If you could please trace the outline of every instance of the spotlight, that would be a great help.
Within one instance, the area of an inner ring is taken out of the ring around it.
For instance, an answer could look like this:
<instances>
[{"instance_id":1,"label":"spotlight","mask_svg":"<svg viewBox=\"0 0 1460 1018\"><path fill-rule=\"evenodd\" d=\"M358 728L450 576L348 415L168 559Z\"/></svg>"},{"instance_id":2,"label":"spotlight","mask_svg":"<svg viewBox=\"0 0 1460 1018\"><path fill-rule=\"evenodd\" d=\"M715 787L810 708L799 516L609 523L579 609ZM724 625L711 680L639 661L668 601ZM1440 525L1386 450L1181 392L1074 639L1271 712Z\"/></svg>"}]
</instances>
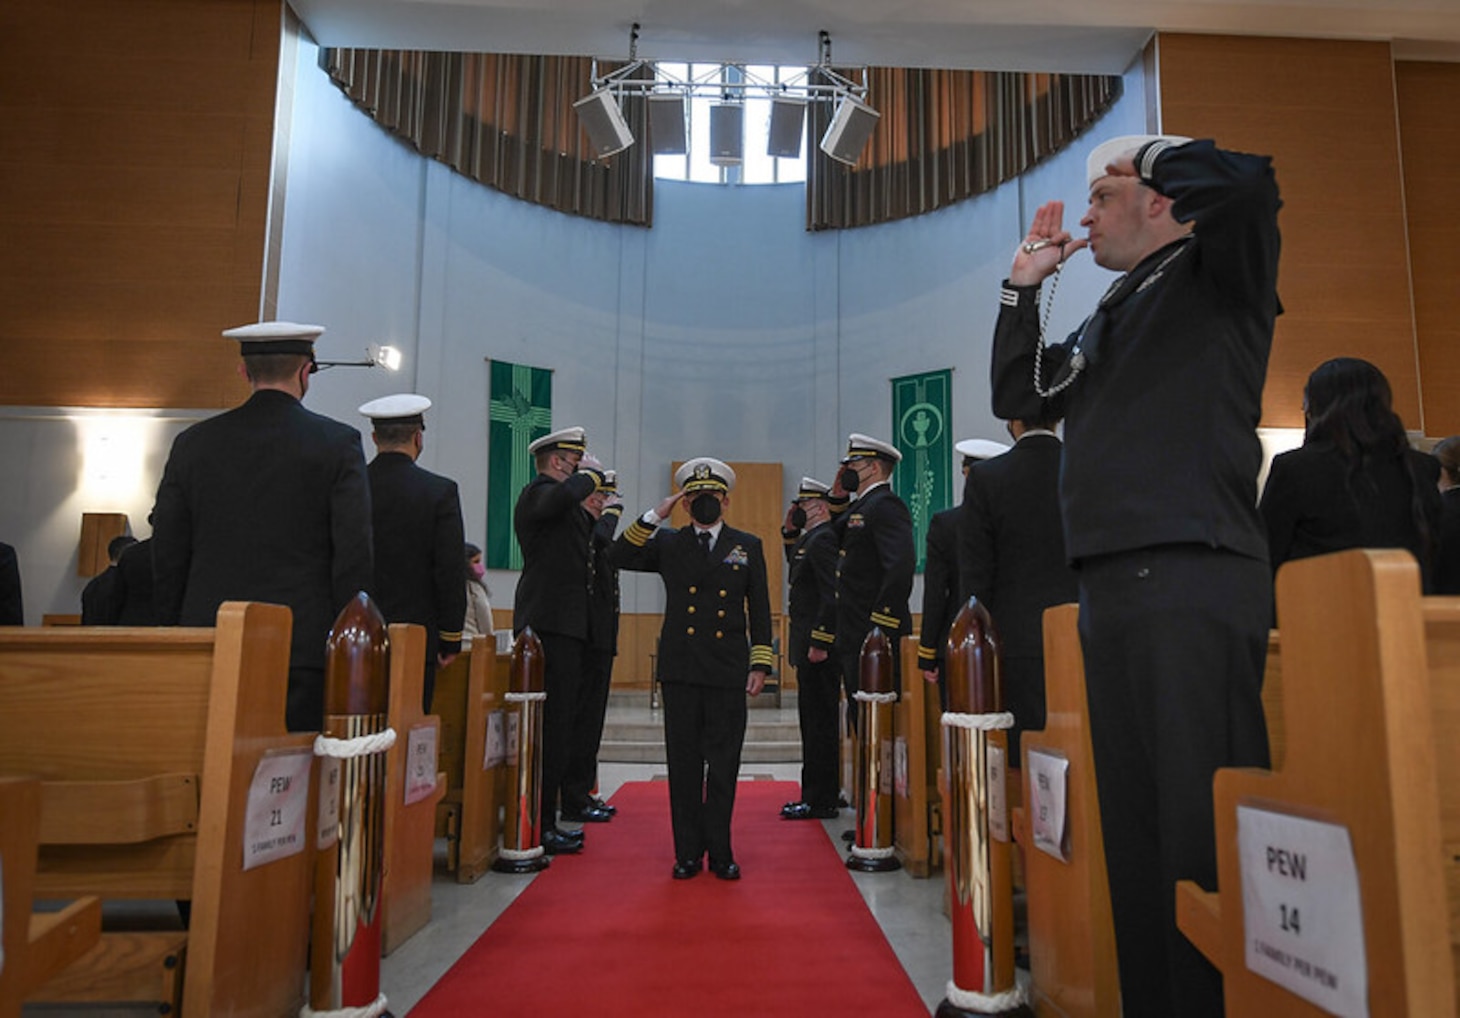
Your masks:
<instances>
[{"instance_id":1,"label":"spotlight","mask_svg":"<svg viewBox=\"0 0 1460 1018\"><path fill-rule=\"evenodd\" d=\"M880 118L880 113L851 95L844 95L840 101L830 123L819 144L820 149L834 159L849 165L856 164L862 150Z\"/></svg>"},{"instance_id":2,"label":"spotlight","mask_svg":"<svg viewBox=\"0 0 1460 1018\"><path fill-rule=\"evenodd\" d=\"M669 94L650 94L647 99L652 149L655 154L687 154L687 138L684 96L679 93Z\"/></svg>"},{"instance_id":3,"label":"spotlight","mask_svg":"<svg viewBox=\"0 0 1460 1018\"><path fill-rule=\"evenodd\" d=\"M710 148L709 161L714 165L723 167L738 166L743 162L743 132L744 112L743 105L738 103L719 103L710 106Z\"/></svg>"},{"instance_id":4,"label":"spotlight","mask_svg":"<svg viewBox=\"0 0 1460 1018\"><path fill-rule=\"evenodd\" d=\"M774 157L795 158L801 154L803 128L807 103L805 99L776 96L772 98L768 135L767 154Z\"/></svg>"},{"instance_id":5,"label":"spotlight","mask_svg":"<svg viewBox=\"0 0 1460 1018\"><path fill-rule=\"evenodd\" d=\"M607 89L600 89L574 103L574 108L599 158L610 156L631 146L635 140L616 101Z\"/></svg>"},{"instance_id":6,"label":"spotlight","mask_svg":"<svg viewBox=\"0 0 1460 1018\"><path fill-rule=\"evenodd\" d=\"M373 359L376 364L390 371L398 371L402 361L402 355L400 350L392 346L387 345L379 347L374 353Z\"/></svg>"}]
</instances>

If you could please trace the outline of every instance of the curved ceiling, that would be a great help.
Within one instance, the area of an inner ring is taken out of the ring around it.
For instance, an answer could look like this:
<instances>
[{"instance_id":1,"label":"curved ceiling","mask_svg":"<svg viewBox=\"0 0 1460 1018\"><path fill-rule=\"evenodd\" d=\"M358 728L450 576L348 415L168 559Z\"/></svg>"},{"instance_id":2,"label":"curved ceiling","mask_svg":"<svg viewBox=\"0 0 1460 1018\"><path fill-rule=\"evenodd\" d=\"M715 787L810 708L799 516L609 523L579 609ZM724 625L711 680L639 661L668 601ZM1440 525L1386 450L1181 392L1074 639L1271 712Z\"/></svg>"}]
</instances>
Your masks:
<instances>
[{"instance_id":1,"label":"curved ceiling","mask_svg":"<svg viewBox=\"0 0 1460 1018\"><path fill-rule=\"evenodd\" d=\"M324 46L586 55L610 59L627 58L632 24L641 25L636 55L651 60L811 64L818 61L818 30L830 31L835 64L1107 73L1122 73L1153 31L1316 37L1391 41L1398 58L1460 60L1460 0L1250 0L1246 3L1217 0L417 0L289 0L316 40Z\"/></svg>"}]
</instances>

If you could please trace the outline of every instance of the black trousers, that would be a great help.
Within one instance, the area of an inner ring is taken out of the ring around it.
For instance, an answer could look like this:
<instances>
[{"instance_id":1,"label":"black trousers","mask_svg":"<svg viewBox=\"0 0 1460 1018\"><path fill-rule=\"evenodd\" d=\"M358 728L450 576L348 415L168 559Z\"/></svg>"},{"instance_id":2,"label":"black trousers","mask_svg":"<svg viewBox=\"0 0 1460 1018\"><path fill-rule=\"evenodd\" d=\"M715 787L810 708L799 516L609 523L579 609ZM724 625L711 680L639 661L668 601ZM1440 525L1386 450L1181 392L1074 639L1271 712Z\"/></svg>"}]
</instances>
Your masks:
<instances>
[{"instance_id":1,"label":"black trousers","mask_svg":"<svg viewBox=\"0 0 1460 1018\"><path fill-rule=\"evenodd\" d=\"M1004 709L1014 714L1014 726L1009 731L1008 740L1010 767L1017 769L1022 768L1022 734L1026 731L1039 731L1046 727L1046 710L1043 656L1010 656L1003 659L1003 679Z\"/></svg>"},{"instance_id":2,"label":"black trousers","mask_svg":"<svg viewBox=\"0 0 1460 1018\"><path fill-rule=\"evenodd\" d=\"M1175 927L1175 881L1192 878L1209 890L1216 886L1212 780L1217 767L1269 766L1268 743L1260 695L1272 601L1272 577L1266 562L1199 545L1170 545L1084 560L1080 567L1080 629L1088 694L1092 741L1116 937L1125 1018L1164 1018L1223 1015L1222 978Z\"/></svg>"},{"instance_id":3,"label":"black trousers","mask_svg":"<svg viewBox=\"0 0 1460 1018\"><path fill-rule=\"evenodd\" d=\"M798 718L802 743L803 765L801 776L801 799L814 807L836 807L839 796L839 702L842 689L836 659L829 657L822 662L805 664L797 667L798 700Z\"/></svg>"},{"instance_id":4,"label":"black trousers","mask_svg":"<svg viewBox=\"0 0 1460 1018\"><path fill-rule=\"evenodd\" d=\"M734 861L730 830L740 762L747 721L746 693L743 688L731 689L666 681L662 686L672 828L676 860L684 862L699 861L707 852L712 865Z\"/></svg>"},{"instance_id":5,"label":"black trousers","mask_svg":"<svg viewBox=\"0 0 1460 1018\"><path fill-rule=\"evenodd\" d=\"M614 654L607 650L589 648L585 654L585 672L579 710L575 721L569 760L562 788L562 801L565 809L579 809L587 805L597 782L597 765L610 691Z\"/></svg>"},{"instance_id":6,"label":"black trousers","mask_svg":"<svg viewBox=\"0 0 1460 1018\"><path fill-rule=\"evenodd\" d=\"M861 653L859 648L852 651L844 651L837 657L848 706L849 727L855 731L859 712L858 703L855 697L860 688L860 673ZM893 680L893 690L901 695L901 672L900 663L901 651L901 637L895 634L889 634Z\"/></svg>"},{"instance_id":7,"label":"black trousers","mask_svg":"<svg viewBox=\"0 0 1460 1018\"><path fill-rule=\"evenodd\" d=\"M545 699L542 746L542 779L540 809L541 829L546 830L555 825L557 802L569 765L575 723L581 709L585 662L586 642L581 639L554 633L538 633L543 646Z\"/></svg>"},{"instance_id":8,"label":"black trousers","mask_svg":"<svg viewBox=\"0 0 1460 1018\"><path fill-rule=\"evenodd\" d=\"M292 732L320 731L323 727L324 711L324 667L299 667L291 666L288 673L286 700L286 729Z\"/></svg>"}]
</instances>

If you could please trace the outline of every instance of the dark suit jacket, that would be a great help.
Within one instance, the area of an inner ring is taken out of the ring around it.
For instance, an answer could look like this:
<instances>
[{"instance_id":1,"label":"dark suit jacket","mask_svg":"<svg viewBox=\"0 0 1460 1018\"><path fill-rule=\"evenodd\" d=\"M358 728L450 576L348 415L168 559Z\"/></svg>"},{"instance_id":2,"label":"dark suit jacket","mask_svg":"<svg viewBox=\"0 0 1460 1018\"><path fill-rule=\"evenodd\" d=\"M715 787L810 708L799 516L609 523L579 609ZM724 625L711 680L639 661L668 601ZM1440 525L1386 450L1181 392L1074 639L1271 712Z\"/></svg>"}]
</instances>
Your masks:
<instances>
[{"instance_id":1,"label":"dark suit jacket","mask_svg":"<svg viewBox=\"0 0 1460 1018\"><path fill-rule=\"evenodd\" d=\"M117 565L112 564L105 570L91 579L83 589L81 596L81 624L89 626L118 624L120 605L117 596L117 588L119 571Z\"/></svg>"},{"instance_id":2,"label":"dark suit jacket","mask_svg":"<svg viewBox=\"0 0 1460 1018\"><path fill-rule=\"evenodd\" d=\"M373 569L369 490L359 433L355 429L310 411L286 392L266 389L256 391L244 405L189 427L175 439L157 493L152 536L156 604L162 625L213 626L219 605L226 600L253 600L289 606L293 613L291 668L324 668L326 641L338 613L357 592L370 589Z\"/></svg>"},{"instance_id":3,"label":"dark suit jacket","mask_svg":"<svg viewBox=\"0 0 1460 1018\"><path fill-rule=\"evenodd\" d=\"M953 508L936 513L931 519L927 533L922 618L918 655L920 667L926 670L941 664L945 656L946 639L953 621L961 607L959 565L959 528L961 509Z\"/></svg>"},{"instance_id":4,"label":"dark suit jacket","mask_svg":"<svg viewBox=\"0 0 1460 1018\"><path fill-rule=\"evenodd\" d=\"M152 539L147 538L124 550L117 563L118 574L116 592L119 609L117 624L124 626L153 626L161 624L155 602Z\"/></svg>"},{"instance_id":5,"label":"dark suit jacket","mask_svg":"<svg viewBox=\"0 0 1460 1018\"><path fill-rule=\"evenodd\" d=\"M1441 495L1442 510L1437 553L1434 593L1442 595L1460 595L1460 488L1450 488Z\"/></svg>"},{"instance_id":6,"label":"dark suit jacket","mask_svg":"<svg viewBox=\"0 0 1460 1018\"><path fill-rule=\"evenodd\" d=\"M641 518L630 525L614 543L612 558L623 569L660 573L665 586L666 606L658 650L658 671L661 682L743 689L752 668L770 673L774 665L766 563L760 539L725 524L707 557L702 550L692 525L676 530L648 526Z\"/></svg>"},{"instance_id":7,"label":"dark suit jacket","mask_svg":"<svg viewBox=\"0 0 1460 1018\"><path fill-rule=\"evenodd\" d=\"M0 625L24 625L21 583L17 556L12 546L0 541Z\"/></svg>"},{"instance_id":8,"label":"dark suit jacket","mask_svg":"<svg viewBox=\"0 0 1460 1018\"><path fill-rule=\"evenodd\" d=\"M622 510L616 505L604 510L596 521L592 521L591 547L592 587L590 594L590 645L594 650L616 655L620 608L619 570L611 559L611 551Z\"/></svg>"},{"instance_id":9,"label":"dark suit jacket","mask_svg":"<svg viewBox=\"0 0 1460 1018\"><path fill-rule=\"evenodd\" d=\"M427 629L426 662L434 663L438 654L456 654L460 649L466 605L466 572L462 551L465 541L457 483L417 466L409 456L400 452L382 452L369 465L375 558L374 589L377 605L388 622L418 623Z\"/></svg>"},{"instance_id":10,"label":"dark suit jacket","mask_svg":"<svg viewBox=\"0 0 1460 1018\"><path fill-rule=\"evenodd\" d=\"M1405 460L1394 456L1371 460L1350 480L1344 458L1330 442L1316 441L1281 454L1274 459L1259 505L1268 530L1270 561L1275 572L1285 561L1351 548L1405 548L1419 561L1427 593L1433 580L1433 545L1440 526L1439 463L1433 456L1406 449ZM1419 480L1421 502L1432 544L1426 549L1414 517L1410 472Z\"/></svg>"},{"instance_id":11,"label":"dark suit jacket","mask_svg":"<svg viewBox=\"0 0 1460 1018\"><path fill-rule=\"evenodd\" d=\"M589 594L592 568L589 553L591 519L580 504L594 489L593 477L586 472L579 472L560 482L540 473L522 489L514 510L514 530L523 555L523 567L515 592L513 624L515 634L530 625L537 633L554 633L582 640L588 639Z\"/></svg>"},{"instance_id":12,"label":"dark suit jacket","mask_svg":"<svg viewBox=\"0 0 1460 1018\"><path fill-rule=\"evenodd\" d=\"M813 645L830 654L834 647L836 606L836 571L839 554L838 539L834 526L828 522L801 534L785 548L788 562L789 604L788 661L793 667L802 668L808 665L807 653Z\"/></svg>"},{"instance_id":13,"label":"dark suit jacket","mask_svg":"<svg viewBox=\"0 0 1460 1018\"><path fill-rule=\"evenodd\" d=\"M973 464L967 475L962 508L960 566L962 598L977 597L991 614L1005 656L1043 657L1042 615L1045 608L1078 599L1077 575L1067 564L1058 495L1062 444L1053 434L1022 437L1007 453Z\"/></svg>"},{"instance_id":14,"label":"dark suit jacket","mask_svg":"<svg viewBox=\"0 0 1460 1018\"><path fill-rule=\"evenodd\" d=\"M898 638L911 632L911 619L908 605L914 575L916 558L911 517L905 503L884 483L853 501L835 522L840 540L836 642L839 655L857 654L873 625L881 627L896 648Z\"/></svg>"}]
</instances>

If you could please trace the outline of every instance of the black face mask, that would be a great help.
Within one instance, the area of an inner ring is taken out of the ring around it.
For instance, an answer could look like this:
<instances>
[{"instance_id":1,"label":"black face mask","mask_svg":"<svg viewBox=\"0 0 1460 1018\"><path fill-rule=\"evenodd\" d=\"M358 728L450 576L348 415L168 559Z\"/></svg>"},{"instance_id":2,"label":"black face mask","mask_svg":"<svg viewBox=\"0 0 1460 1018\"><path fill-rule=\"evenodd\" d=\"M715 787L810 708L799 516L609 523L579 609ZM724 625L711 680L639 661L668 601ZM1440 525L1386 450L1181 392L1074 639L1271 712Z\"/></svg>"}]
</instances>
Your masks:
<instances>
[{"instance_id":1,"label":"black face mask","mask_svg":"<svg viewBox=\"0 0 1460 1018\"><path fill-rule=\"evenodd\" d=\"M860 477L856 470L848 466L841 471L839 480L843 489L850 493L857 491L860 485Z\"/></svg>"},{"instance_id":2,"label":"black face mask","mask_svg":"<svg viewBox=\"0 0 1460 1018\"><path fill-rule=\"evenodd\" d=\"M720 519L721 513L721 505L719 500L713 493L703 492L694 498L690 506L690 513L694 520L704 526L710 526Z\"/></svg>"},{"instance_id":3,"label":"black face mask","mask_svg":"<svg viewBox=\"0 0 1460 1018\"><path fill-rule=\"evenodd\" d=\"M806 526L807 520L807 515L804 509L800 505L793 507L790 517L791 526L795 529L802 529Z\"/></svg>"}]
</instances>

